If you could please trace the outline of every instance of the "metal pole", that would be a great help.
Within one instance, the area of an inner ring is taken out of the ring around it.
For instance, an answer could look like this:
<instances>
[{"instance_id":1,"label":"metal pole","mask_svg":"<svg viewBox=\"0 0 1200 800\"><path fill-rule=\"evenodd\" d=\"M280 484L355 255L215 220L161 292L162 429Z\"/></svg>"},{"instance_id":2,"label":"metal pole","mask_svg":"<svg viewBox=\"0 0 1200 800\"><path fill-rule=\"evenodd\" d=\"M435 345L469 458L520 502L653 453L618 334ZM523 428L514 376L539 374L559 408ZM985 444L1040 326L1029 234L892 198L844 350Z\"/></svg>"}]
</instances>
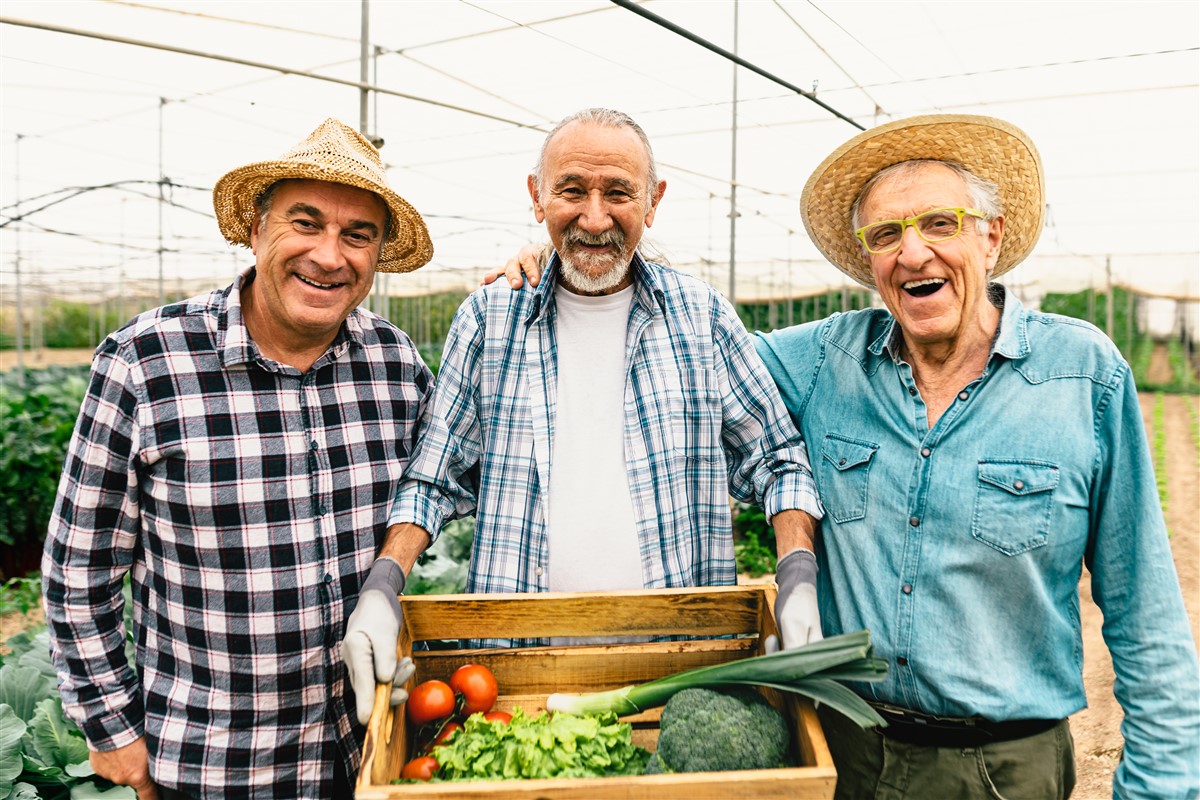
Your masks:
<instances>
[{"instance_id":1,"label":"metal pole","mask_svg":"<svg viewBox=\"0 0 1200 800\"><path fill-rule=\"evenodd\" d=\"M158 160L159 175L158 180L159 197L158 212L158 250L157 254L158 266L157 286L158 290L158 306L165 305L163 256L164 250L163 244L164 208L165 204L163 159L164 143L163 123L164 119L164 109L167 101L165 97L160 97L159 115Z\"/></svg>"},{"instance_id":2,"label":"metal pole","mask_svg":"<svg viewBox=\"0 0 1200 800\"><path fill-rule=\"evenodd\" d=\"M20 235L21 225L16 225L14 231L15 257L14 261L15 277L15 309L16 384L21 387L25 385L24 362L24 308L22 298L21 254ZM16 203L14 218L21 219L21 197L19 184L20 170L20 146L23 135L16 133L14 151L15 164L14 177L14 195Z\"/></svg>"},{"instance_id":3,"label":"metal pole","mask_svg":"<svg viewBox=\"0 0 1200 800\"><path fill-rule=\"evenodd\" d=\"M737 190L737 112L738 96L737 87L738 67L735 63L733 70L732 95L731 149L730 238L729 277L729 300L736 310L736 236L737 204L736 200ZM738 0L734 0L733 41L733 51L736 56L738 46Z\"/></svg>"},{"instance_id":4,"label":"metal pole","mask_svg":"<svg viewBox=\"0 0 1200 800\"><path fill-rule=\"evenodd\" d=\"M365 85L360 89L360 132L369 139L368 120L369 91L365 86L368 82L369 52L369 10L370 0L361 0L361 26L360 49L360 83Z\"/></svg>"}]
</instances>

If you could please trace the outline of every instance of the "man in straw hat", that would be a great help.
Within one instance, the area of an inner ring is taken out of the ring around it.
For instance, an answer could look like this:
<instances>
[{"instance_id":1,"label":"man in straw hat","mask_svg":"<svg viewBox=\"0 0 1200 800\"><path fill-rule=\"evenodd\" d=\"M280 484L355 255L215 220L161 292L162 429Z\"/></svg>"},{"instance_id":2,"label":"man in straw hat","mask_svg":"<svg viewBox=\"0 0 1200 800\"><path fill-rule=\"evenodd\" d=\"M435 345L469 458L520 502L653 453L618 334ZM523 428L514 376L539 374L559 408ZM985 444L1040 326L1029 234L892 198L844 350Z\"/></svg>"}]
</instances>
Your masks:
<instances>
[{"instance_id":1,"label":"man in straw hat","mask_svg":"<svg viewBox=\"0 0 1200 800\"><path fill-rule=\"evenodd\" d=\"M1070 795L1076 779L1068 716L1084 707L1078 588L1082 564L1087 564L1116 673L1115 694L1125 710L1125 750L1113 780L1115 798L1194 798L1200 789L1200 698L1196 655L1164 524L1130 367L1108 339L1088 323L1027 309L1010 291L990 281L1019 264L1034 247L1043 225L1043 172L1037 152L1025 133L996 118L940 115L891 122L853 138L820 164L802 192L801 211L811 238L836 267L880 294L885 308L851 312L759 337L758 348L814 454L815 474L825 511L817 542L821 625L826 635L869 628L877 653L892 665L886 681L855 686L890 724L880 731L862 731L833 714L821 715L838 771L837 798L1061 798Z\"/></svg>"},{"instance_id":2,"label":"man in straw hat","mask_svg":"<svg viewBox=\"0 0 1200 800\"><path fill-rule=\"evenodd\" d=\"M43 559L45 603L64 708L86 734L97 774L137 789L138 797L351 797L363 730L355 723L373 696L353 698L338 647L357 601L360 631L393 614L400 564L374 560L395 484L408 460L419 415L433 382L407 335L359 307L377 271L408 272L428 263L433 249L422 217L388 186L379 154L358 132L331 118L281 158L237 168L216 183L214 203L220 229L230 242L251 247L256 261L230 287L142 314L106 339L96 351L92 377L67 458ZM131 575L136 666L126 659L121 582ZM390 663L381 654L378 667L405 680L412 665L397 665L393 647Z\"/></svg>"},{"instance_id":3,"label":"man in straw hat","mask_svg":"<svg viewBox=\"0 0 1200 800\"><path fill-rule=\"evenodd\" d=\"M707 284L643 257L639 246L664 194L645 132L627 114L607 109L585 109L564 119L548 134L527 185L538 221L545 223L555 250L538 288L516 291L505 281L478 289L459 309L447 339L439 382L422 423L422 435L392 511L390 542L427 542L450 517L475 513L477 523L467 590L474 592L578 591L734 584L736 576L728 494L761 504L775 525L782 551L809 546L818 510L805 449L733 308ZM486 639L483 646L528 645L530 640Z\"/></svg>"}]
</instances>

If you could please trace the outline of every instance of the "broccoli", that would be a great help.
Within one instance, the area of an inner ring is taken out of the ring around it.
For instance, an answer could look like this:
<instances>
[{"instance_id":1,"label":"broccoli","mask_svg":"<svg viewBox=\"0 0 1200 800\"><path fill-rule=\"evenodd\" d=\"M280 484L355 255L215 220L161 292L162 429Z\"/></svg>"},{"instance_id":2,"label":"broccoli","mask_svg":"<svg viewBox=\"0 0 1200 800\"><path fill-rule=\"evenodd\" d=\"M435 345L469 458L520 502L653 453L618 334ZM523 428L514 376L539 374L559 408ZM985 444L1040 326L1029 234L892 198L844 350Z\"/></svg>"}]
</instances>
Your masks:
<instances>
[{"instance_id":1,"label":"broccoli","mask_svg":"<svg viewBox=\"0 0 1200 800\"><path fill-rule=\"evenodd\" d=\"M667 701L661 716L657 750L648 763L645 772L651 774L773 768L787 765L789 738L787 727L782 715L753 689L723 689L689 688L675 694Z\"/></svg>"}]
</instances>

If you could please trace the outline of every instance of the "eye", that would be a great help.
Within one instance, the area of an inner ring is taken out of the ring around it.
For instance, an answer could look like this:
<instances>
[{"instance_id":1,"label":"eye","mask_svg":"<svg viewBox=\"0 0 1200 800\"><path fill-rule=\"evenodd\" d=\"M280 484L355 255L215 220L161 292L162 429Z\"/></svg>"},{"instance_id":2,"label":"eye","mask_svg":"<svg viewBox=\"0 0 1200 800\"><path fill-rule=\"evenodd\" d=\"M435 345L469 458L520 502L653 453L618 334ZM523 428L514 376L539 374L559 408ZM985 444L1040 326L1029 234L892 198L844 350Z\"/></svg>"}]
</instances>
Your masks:
<instances>
[{"instance_id":1,"label":"eye","mask_svg":"<svg viewBox=\"0 0 1200 800\"><path fill-rule=\"evenodd\" d=\"M866 232L866 238L871 247L876 248L890 245L896 242L900 236L900 225L895 223L881 223L869 228Z\"/></svg>"},{"instance_id":2,"label":"eye","mask_svg":"<svg viewBox=\"0 0 1200 800\"><path fill-rule=\"evenodd\" d=\"M303 218L296 218L292 220L293 226L302 231L313 231L318 229L317 224L311 220Z\"/></svg>"},{"instance_id":3,"label":"eye","mask_svg":"<svg viewBox=\"0 0 1200 800\"><path fill-rule=\"evenodd\" d=\"M350 243L359 247L367 246L373 242L373 238L366 234L359 232L348 232L344 235Z\"/></svg>"},{"instance_id":4,"label":"eye","mask_svg":"<svg viewBox=\"0 0 1200 800\"><path fill-rule=\"evenodd\" d=\"M581 197L585 194L582 189L578 187L568 187L561 190L560 194L566 197L575 198Z\"/></svg>"}]
</instances>

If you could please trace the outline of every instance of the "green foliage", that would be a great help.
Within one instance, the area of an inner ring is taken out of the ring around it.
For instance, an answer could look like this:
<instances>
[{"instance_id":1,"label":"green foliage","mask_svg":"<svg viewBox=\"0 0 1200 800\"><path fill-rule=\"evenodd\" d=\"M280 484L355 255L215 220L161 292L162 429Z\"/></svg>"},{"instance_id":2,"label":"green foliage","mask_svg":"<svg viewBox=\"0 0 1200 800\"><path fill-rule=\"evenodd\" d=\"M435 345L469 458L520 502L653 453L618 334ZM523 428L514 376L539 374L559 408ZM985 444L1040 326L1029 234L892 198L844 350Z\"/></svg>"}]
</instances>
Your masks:
<instances>
[{"instance_id":1,"label":"green foliage","mask_svg":"<svg viewBox=\"0 0 1200 800\"><path fill-rule=\"evenodd\" d=\"M9 651L0 662L0 799L32 798L52 800L133 800L135 793L129 787L117 786L95 775L90 765L87 743L75 723L64 715L57 687L57 677L51 662L49 632L43 624L8 637L4 644ZM126 656L132 661L134 657L131 592L128 577L124 588L125 602Z\"/></svg>"},{"instance_id":2,"label":"green foliage","mask_svg":"<svg viewBox=\"0 0 1200 800\"><path fill-rule=\"evenodd\" d=\"M729 689L690 688L673 695L663 708L656 754L647 771L678 772L700 772L774 768L786 765L789 742L787 726L781 714L757 692L749 688Z\"/></svg>"},{"instance_id":3,"label":"green foliage","mask_svg":"<svg viewBox=\"0 0 1200 800\"><path fill-rule=\"evenodd\" d=\"M12 578L0 586L0 614L15 612L26 614L39 605L41 593L40 572L31 572L25 577Z\"/></svg>"},{"instance_id":4,"label":"green foliage","mask_svg":"<svg viewBox=\"0 0 1200 800\"><path fill-rule=\"evenodd\" d=\"M1195 370L1189 360L1182 344L1178 339L1171 339L1166 343L1168 360L1172 374L1173 384L1180 393L1186 392L1195 393L1198 383Z\"/></svg>"},{"instance_id":5,"label":"green foliage","mask_svg":"<svg viewBox=\"0 0 1200 800\"><path fill-rule=\"evenodd\" d=\"M51 511L67 448L88 382L88 367L53 367L48 369L26 371L24 387L17 386L12 371L0 377L0 543L10 546L43 540Z\"/></svg>"},{"instance_id":6,"label":"green foliage","mask_svg":"<svg viewBox=\"0 0 1200 800\"><path fill-rule=\"evenodd\" d=\"M508 724L484 720L481 714L472 715L446 743L433 749L433 755L440 766L434 780L491 780L594 777L641 774L649 753L632 742L632 725L621 721L613 711L593 716L540 713L532 718L517 708Z\"/></svg>"},{"instance_id":7,"label":"green foliage","mask_svg":"<svg viewBox=\"0 0 1200 800\"><path fill-rule=\"evenodd\" d=\"M444 526L440 535L433 545L419 557L406 582L404 591L406 595L437 594L456 594L465 592L468 562L470 558L475 526L474 517L450 521Z\"/></svg>"},{"instance_id":8,"label":"green foliage","mask_svg":"<svg viewBox=\"0 0 1200 800\"><path fill-rule=\"evenodd\" d=\"M768 524L764 512L756 506L735 500L734 519L735 556L739 572L756 578L776 570L776 545L774 531Z\"/></svg>"},{"instance_id":9,"label":"green foliage","mask_svg":"<svg viewBox=\"0 0 1200 800\"><path fill-rule=\"evenodd\" d=\"M809 297L767 302L738 302L736 308L739 317L749 331L766 331L824 318L836 312L868 308L872 303L872 291L848 288L835 290Z\"/></svg>"},{"instance_id":10,"label":"green foliage","mask_svg":"<svg viewBox=\"0 0 1200 800\"><path fill-rule=\"evenodd\" d=\"M1152 458L1159 498L1165 516L1168 506L1167 469L1166 458L1166 440L1164 420L1164 396L1162 392L1156 392L1154 401L1151 442L1152 446Z\"/></svg>"}]
</instances>

